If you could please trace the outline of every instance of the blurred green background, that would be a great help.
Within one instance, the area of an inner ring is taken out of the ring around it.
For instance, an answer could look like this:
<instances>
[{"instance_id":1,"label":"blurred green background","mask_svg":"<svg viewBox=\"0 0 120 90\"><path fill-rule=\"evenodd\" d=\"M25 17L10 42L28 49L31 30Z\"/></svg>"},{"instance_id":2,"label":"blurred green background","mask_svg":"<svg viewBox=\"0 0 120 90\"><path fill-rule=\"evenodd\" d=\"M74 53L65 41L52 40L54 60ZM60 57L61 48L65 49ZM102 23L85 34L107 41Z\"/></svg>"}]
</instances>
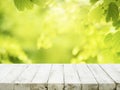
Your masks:
<instances>
[{"instance_id":1,"label":"blurred green background","mask_svg":"<svg viewBox=\"0 0 120 90\"><path fill-rule=\"evenodd\" d=\"M27 5L27 3L25 7L24 5L19 7L21 4L15 5L15 0L1 0L0 3L0 63L120 63L120 42L120 38L119 25L114 26L112 23L114 17L110 16L109 17L113 19L107 23L104 17L108 17L104 11L106 10L103 8L110 8L110 2L112 2L115 0L105 0L108 2L99 2L99 0L43 0L31 0L31 2L34 1L32 5L32 6ZM105 7L101 6L105 3L109 3Z\"/></svg>"}]
</instances>

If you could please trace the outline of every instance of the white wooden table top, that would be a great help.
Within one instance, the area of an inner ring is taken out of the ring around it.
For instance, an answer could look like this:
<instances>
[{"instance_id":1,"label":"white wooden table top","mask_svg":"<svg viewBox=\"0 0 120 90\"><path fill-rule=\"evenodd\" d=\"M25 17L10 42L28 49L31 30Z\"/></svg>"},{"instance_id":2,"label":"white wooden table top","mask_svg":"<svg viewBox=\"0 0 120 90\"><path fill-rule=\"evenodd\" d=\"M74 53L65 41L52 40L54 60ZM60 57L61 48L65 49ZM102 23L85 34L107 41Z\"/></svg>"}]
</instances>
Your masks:
<instances>
[{"instance_id":1,"label":"white wooden table top","mask_svg":"<svg viewBox=\"0 0 120 90\"><path fill-rule=\"evenodd\" d=\"M0 64L0 90L120 90L120 64L100 64L102 65L94 64Z\"/></svg>"}]
</instances>

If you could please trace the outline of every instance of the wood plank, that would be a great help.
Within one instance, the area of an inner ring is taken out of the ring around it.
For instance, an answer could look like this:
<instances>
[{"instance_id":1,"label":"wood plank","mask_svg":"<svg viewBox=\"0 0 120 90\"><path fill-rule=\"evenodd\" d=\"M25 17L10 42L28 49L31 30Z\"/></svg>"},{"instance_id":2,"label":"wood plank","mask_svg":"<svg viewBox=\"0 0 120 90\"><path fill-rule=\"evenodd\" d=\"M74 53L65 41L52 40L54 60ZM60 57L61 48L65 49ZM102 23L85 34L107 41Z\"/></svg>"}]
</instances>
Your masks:
<instances>
[{"instance_id":1,"label":"wood plank","mask_svg":"<svg viewBox=\"0 0 120 90\"><path fill-rule=\"evenodd\" d=\"M31 87L30 85L33 79L36 74L38 69L39 69L39 65L35 65L37 64L33 65L35 64L31 65L28 65L28 66L24 71L15 81L14 90L31 90L30 86Z\"/></svg>"},{"instance_id":2,"label":"wood plank","mask_svg":"<svg viewBox=\"0 0 120 90\"><path fill-rule=\"evenodd\" d=\"M65 86L65 90L81 90L81 83L79 79L79 77L75 69L75 65L71 64L64 64L64 72Z\"/></svg>"},{"instance_id":3,"label":"wood plank","mask_svg":"<svg viewBox=\"0 0 120 90\"><path fill-rule=\"evenodd\" d=\"M103 64L105 65L100 65L107 74L115 81L116 85L116 90L120 90L120 64Z\"/></svg>"},{"instance_id":4,"label":"wood plank","mask_svg":"<svg viewBox=\"0 0 120 90\"><path fill-rule=\"evenodd\" d=\"M4 65L0 65L0 69L1 67L0 72L0 90L13 90L13 84L9 83L11 84L7 83L3 83L2 80L6 78L6 77L13 68L14 65L2 64Z\"/></svg>"},{"instance_id":5,"label":"wood plank","mask_svg":"<svg viewBox=\"0 0 120 90\"><path fill-rule=\"evenodd\" d=\"M81 81L82 85L82 90L98 90L98 86L97 82L94 77L90 70L89 69L86 64L77 64L76 67Z\"/></svg>"},{"instance_id":6,"label":"wood plank","mask_svg":"<svg viewBox=\"0 0 120 90\"><path fill-rule=\"evenodd\" d=\"M26 64L14 64L10 65L6 64L0 64L0 90L120 90L120 64L106 64L102 65L92 64L85 65L87 64L79 64L75 65L71 64L63 64L65 65L59 64L52 64L54 65L48 64L34 64L26 66L28 65Z\"/></svg>"},{"instance_id":7,"label":"wood plank","mask_svg":"<svg viewBox=\"0 0 120 90\"><path fill-rule=\"evenodd\" d=\"M1 70L0 71L0 80L4 78L12 69L14 65L3 64L5 65L0 65Z\"/></svg>"},{"instance_id":8,"label":"wood plank","mask_svg":"<svg viewBox=\"0 0 120 90\"><path fill-rule=\"evenodd\" d=\"M11 71L2 79L0 81L0 90L13 90L14 88L14 83L13 83L16 78L18 77L25 67L25 65L18 65L14 64L16 65L12 65L13 67ZM5 65L5 67L6 67L6 66ZM9 67L8 66L8 68L9 68Z\"/></svg>"},{"instance_id":9,"label":"wood plank","mask_svg":"<svg viewBox=\"0 0 120 90\"><path fill-rule=\"evenodd\" d=\"M25 71L23 70L28 66L26 65L18 65L20 64L16 65L17 64L13 65L13 67L11 71L2 79L1 78L0 82L5 83L13 83L15 79L16 81L17 77L19 77L19 75L23 72L21 71Z\"/></svg>"},{"instance_id":10,"label":"wood plank","mask_svg":"<svg viewBox=\"0 0 120 90\"><path fill-rule=\"evenodd\" d=\"M113 80L107 75L99 65L96 64L92 65L94 64L90 65L90 63L88 66L91 71L96 79L99 85L99 90L115 90L115 84Z\"/></svg>"},{"instance_id":11,"label":"wood plank","mask_svg":"<svg viewBox=\"0 0 120 90\"><path fill-rule=\"evenodd\" d=\"M64 86L64 82L63 78L64 80L63 73L63 65L61 64L56 64L52 65L52 68L51 69L49 78L48 83L48 90L63 90Z\"/></svg>"},{"instance_id":12,"label":"wood plank","mask_svg":"<svg viewBox=\"0 0 120 90\"><path fill-rule=\"evenodd\" d=\"M37 73L33 80L32 81L31 90L47 90L47 84L50 72L51 68L51 64L40 64L40 68L39 68Z\"/></svg>"}]
</instances>

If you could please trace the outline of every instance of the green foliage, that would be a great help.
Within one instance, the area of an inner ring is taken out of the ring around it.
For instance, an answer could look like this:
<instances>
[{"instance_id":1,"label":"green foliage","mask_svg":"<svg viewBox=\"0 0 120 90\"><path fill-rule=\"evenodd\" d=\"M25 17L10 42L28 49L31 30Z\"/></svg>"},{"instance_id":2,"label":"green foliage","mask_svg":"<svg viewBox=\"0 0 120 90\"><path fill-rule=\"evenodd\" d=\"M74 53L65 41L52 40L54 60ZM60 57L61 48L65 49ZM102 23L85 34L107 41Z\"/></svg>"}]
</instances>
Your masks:
<instances>
[{"instance_id":1,"label":"green foliage","mask_svg":"<svg viewBox=\"0 0 120 90\"><path fill-rule=\"evenodd\" d=\"M105 44L108 44L105 46L107 46L112 49L116 52L119 52L120 50L120 46L119 48L120 43L120 39L119 41L120 35L120 31L116 31L118 32L112 33L114 34L110 33L107 35L106 34L105 40Z\"/></svg>"},{"instance_id":2,"label":"green foliage","mask_svg":"<svg viewBox=\"0 0 120 90\"><path fill-rule=\"evenodd\" d=\"M111 18L113 22L116 22L117 21L119 17L119 13L118 6L113 2L111 2L108 7L106 19L107 22L111 20Z\"/></svg>"},{"instance_id":3,"label":"green foliage","mask_svg":"<svg viewBox=\"0 0 120 90\"><path fill-rule=\"evenodd\" d=\"M21 51L21 48L17 43L10 39L5 39L4 37L4 40L1 36L0 43L1 41L0 50L0 62L3 63L31 63L31 62L23 51L22 49Z\"/></svg>"},{"instance_id":4,"label":"green foliage","mask_svg":"<svg viewBox=\"0 0 120 90\"><path fill-rule=\"evenodd\" d=\"M25 8L30 9L34 8L33 7L33 4L31 0L14 0L14 2L16 6L18 9L18 10L22 10L21 11L25 9Z\"/></svg>"},{"instance_id":5,"label":"green foliage","mask_svg":"<svg viewBox=\"0 0 120 90\"><path fill-rule=\"evenodd\" d=\"M120 20L119 20L115 22L114 21L113 26L115 26L116 30L119 29L120 25Z\"/></svg>"},{"instance_id":6,"label":"green foliage","mask_svg":"<svg viewBox=\"0 0 120 90\"><path fill-rule=\"evenodd\" d=\"M9 0L4 0L6 1L1 1L0 6L0 63L120 63L120 39L119 41L120 35L120 21L119 14L120 0L14 0L14 3ZM8 5L7 7L6 9L6 5ZM16 7L18 10L17 12Z\"/></svg>"},{"instance_id":7,"label":"green foliage","mask_svg":"<svg viewBox=\"0 0 120 90\"><path fill-rule=\"evenodd\" d=\"M101 4L99 2L97 3L93 6L92 7L90 10L88 15L89 21L95 23L96 22L100 22L102 17L103 17L104 13L104 11L100 6Z\"/></svg>"},{"instance_id":8,"label":"green foliage","mask_svg":"<svg viewBox=\"0 0 120 90\"><path fill-rule=\"evenodd\" d=\"M40 5L41 3L41 5L47 1L45 0L29 0L35 4Z\"/></svg>"},{"instance_id":9,"label":"green foliage","mask_svg":"<svg viewBox=\"0 0 120 90\"><path fill-rule=\"evenodd\" d=\"M105 19L107 23L108 22L112 22L113 24L116 28L117 30L119 27L119 11L120 1L118 0L97 0L99 1L96 0L94 1L93 2L95 2L92 6L91 10L90 11L90 15L88 16L91 16L96 20L98 21L99 19L99 21L103 19ZM92 0L91 2L92 4Z\"/></svg>"},{"instance_id":10,"label":"green foliage","mask_svg":"<svg viewBox=\"0 0 120 90\"><path fill-rule=\"evenodd\" d=\"M99 0L90 0L90 3L94 4Z\"/></svg>"}]
</instances>

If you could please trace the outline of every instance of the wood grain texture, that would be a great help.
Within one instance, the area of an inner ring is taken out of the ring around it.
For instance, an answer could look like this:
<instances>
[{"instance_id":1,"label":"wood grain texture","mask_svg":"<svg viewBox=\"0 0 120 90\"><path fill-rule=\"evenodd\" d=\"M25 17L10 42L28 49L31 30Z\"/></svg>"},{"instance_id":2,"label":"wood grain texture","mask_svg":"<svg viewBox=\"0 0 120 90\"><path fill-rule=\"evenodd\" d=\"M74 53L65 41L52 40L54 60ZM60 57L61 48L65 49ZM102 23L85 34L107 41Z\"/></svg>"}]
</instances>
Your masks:
<instances>
[{"instance_id":1,"label":"wood grain texture","mask_svg":"<svg viewBox=\"0 0 120 90\"><path fill-rule=\"evenodd\" d=\"M115 81L116 85L116 90L120 90L120 65L118 64L112 65L114 64L108 64L110 65L106 64L107 65L103 64L105 65L100 65L107 74Z\"/></svg>"},{"instance_id":2,"label":"wood grain texture","mask_svg":"<svg viewBox=\"0 0 120 90\"><path fill-rule=\"evenodd\" d=\"M28 66L24 71L15 81L15 83L14 90L30 90L31 88L30 83L31 85L32 80L36 74L39 68L39 65L28 65Z\"/></svg>"},{"instance_id":3,"label":"wood grain texture","mask_svg":"<svg viewBox=\"0 0 120 90\"><path fill-rule=\"evenodd\" d=\"M13 68L14 65L10 65L4 64L5 65L0 65L0 90L13 90L13 83L5 83L1 80L5 79L5 78ZM6 82L7 82L7 81L6 80Z\"/></svg>"},{"instance_id":4,"label":"wood grain texture","mask_svg":"<svg viewBox=\"0 0 120 90\"><path fill-rule=\"evenodd\" d=\"M11 71L14 65L9 65L5 64L7 65L0 65L0 81Z\"/></svg>"},{"instance_id":5,"label":"wood grain texture","mask_svg":"<svg viewBox=\"0 0 120 90\"><path fill-rule=\"evenodd\" d=\"M100 66L96 64L92 65L89 64L88 66L91 71L93 74L99 85L99 90L115 90L115 84L113 80L100 68L102 67L98 67Z\"/></svg>"},{"instance_id":6,"label":"wood grain texture","mask_svg":"<svg viewBox=\"0 0 120 90\"><path fill-rule=\"evenodd\" d=\"M78 64L76 66L81 82L82 84L82 90L98 90L98 84L96 80L89 69L86 64L80 64L82 65Z\"/></svg>"},{"instance_id":7,"label":"wood grain texture","mask_svg":"<svg viewBox=\"0 0 120 90\"><path fill-rule=\"evenodd\" d=\"M6 76L0 80L0 84L1 82L0 86L0 90L13 90L14 88L14 81L15 81L18 76L19 78L19 76L25 68L27 66L25 65L12 65L11 64L12 68ZM4 68L3 70L5 70ZM10 70L10 67L9 68Z\"/></svg>"},{"instance_id":8,"label":"wood grain texture","mask_svg":"<svg viewBox=\"0 0 120 90\"><path fill-rule=\"evenodd\" d=\"M63 65L61 64L56 64L52 65L52 68L51 69L49 78L48 83L48 90L63 90L64 86L64 82L63 78L64 80L63 71Z\"/></svg>"},{"instance_id":9,"label":"wood grain texture","mask_svg":"<svg viewBox=\"0 0 120 90\"><path fill-rule=\"evenodd\" d=\"M47 90L47 84L50 72L51 68L52 65L48 64L41 64L39 69L38 70L38 71L35 77L33 78L31 88L33 90Z\"/></svg>"},{"instance_id":10,"label":"wood grain texture","mask_svg":"<svg viewBox=\"0 0 120 90\"><path fill-rule=\"evenodd\" d=\"M0 90L120 90L120 64L99 64L101 65L95 64L52 64L11 64L0 64Z\"/></svg>"},{"instance_id":11,"label":"wood grain texture","mask_svg":"<svg viewBox=\"0 0 120 90\"><path fill-rule=\"evenodd\" d=\"M65 90L81 90L81 83L79 79L79 77L75 69L75 65L71 64L64 64L64 76L65 86Z\"/></svg>"}]
</instances>

